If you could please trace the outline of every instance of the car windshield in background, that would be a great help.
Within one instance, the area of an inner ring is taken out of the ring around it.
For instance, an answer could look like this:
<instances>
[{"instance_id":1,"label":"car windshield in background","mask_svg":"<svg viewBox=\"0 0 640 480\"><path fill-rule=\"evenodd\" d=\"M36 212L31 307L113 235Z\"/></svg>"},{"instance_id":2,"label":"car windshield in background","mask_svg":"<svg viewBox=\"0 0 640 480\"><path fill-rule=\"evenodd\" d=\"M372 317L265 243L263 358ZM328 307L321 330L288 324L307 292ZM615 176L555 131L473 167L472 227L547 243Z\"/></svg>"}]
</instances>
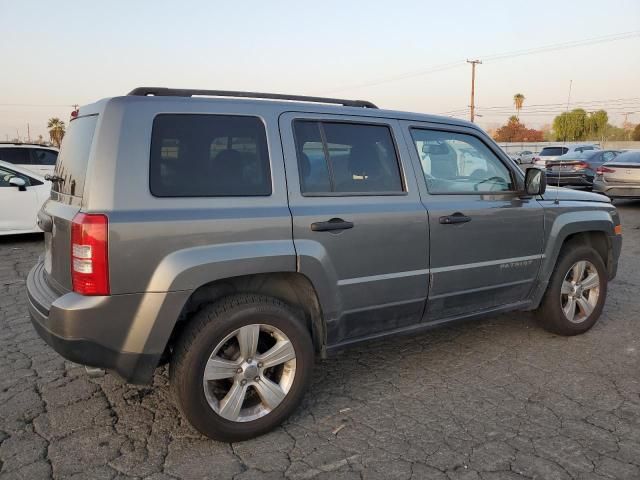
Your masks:
<instances>
[{"instance_id":1,"label":"car windshield in background","mask_svg":"<svg viewBox=\"0 0 640 480\"><path fill-rule=\"evenodd\" d=\"M541 151L539 155L542 156L559 156L564 154L568 152L568 148L564 147L544 147Z\"/></svg>"},{"instance_id":2,"label":"car windshield in background","mask_svg":"<svg viewBox=\"0 0 640 480\"><path fill-rule=\"evenodd\" d=\"M84 186L88 160L98 116L92 114L91 116L79 117L70 122L69 126L65 135L55 168L55 176L60 177L61 181L54 181L52 187L52 191L73 196L82 196Z\"/></svg>"}]
</instances>

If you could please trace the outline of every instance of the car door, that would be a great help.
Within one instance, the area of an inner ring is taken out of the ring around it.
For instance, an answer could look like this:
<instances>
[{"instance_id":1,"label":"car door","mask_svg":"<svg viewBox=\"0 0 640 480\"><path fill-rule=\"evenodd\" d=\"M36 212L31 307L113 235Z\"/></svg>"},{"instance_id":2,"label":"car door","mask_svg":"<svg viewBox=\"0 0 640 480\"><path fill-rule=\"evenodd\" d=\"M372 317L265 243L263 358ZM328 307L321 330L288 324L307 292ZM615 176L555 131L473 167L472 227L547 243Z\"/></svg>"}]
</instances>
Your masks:
<instances>
[{"instance_id":1,"label":"car door","mask_svg":"<svg viewBox=\"0 0 640 480\"><path fill-rule=\"evenodd\" d=\"M327 329L327 344L335 346L375 335L381 332L404 329L421 321L428 288L428 225L426 211L420 200L415 175L396 120L293 112L280 115L280 125L286 167L290 210L292 214L294 243L298 259L298 270L312 280L323 306Z\"/></svg>"},{"instance_id":2,"label":"car door","mask_svg":"<svg viewBox=\"0 0 640 480\"><path fill-rule=\"evenodd\" d=\"M36 216L40 205L36 191L36 187L31 186L32 180L27 176L19 174L14 171L4 167L0 167L0 232L32 230L36 229ZM25 180L27 186L22 190L17 187L10 184L9 179L15 176L17 176Z\"/></svg>"},{"instance_id":3,"label":"car door","mask_svg":"<svg viewBox=\"0 0 640 480\"><path fill-rule=\"evenodd\" d=\"M515 307L525 301L535 280L542 256L544 225L543 209L536 200L519 194L518 190L523 181L522 174L504 157L499 148L479 131L468 127L445 127L441 125L404 122L405 133L416 167L424 173L420 186L424 204L427 209L430 234L430 287L425 318L427 322L468 315L505 306Z\"/></svg>"}]
</instances>

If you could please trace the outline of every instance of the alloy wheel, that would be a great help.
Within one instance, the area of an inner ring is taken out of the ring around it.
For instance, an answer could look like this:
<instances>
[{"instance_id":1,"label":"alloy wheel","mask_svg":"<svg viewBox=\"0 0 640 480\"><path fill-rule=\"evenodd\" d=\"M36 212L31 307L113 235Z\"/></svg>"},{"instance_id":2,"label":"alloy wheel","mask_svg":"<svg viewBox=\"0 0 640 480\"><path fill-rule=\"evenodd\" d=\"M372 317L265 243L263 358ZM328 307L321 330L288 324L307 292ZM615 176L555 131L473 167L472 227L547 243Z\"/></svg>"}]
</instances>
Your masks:
<instances>
[{"instance_id":1,"label":"alloy wheel","mask_svg":"<svg viewBox=\"0 0 640 480\"><path fill-rule=\"evenodd\" d=\"M282 331L270 325L264 324L250 324L237 329L225 337L214 349L207 361L203 376L203 384L205 396L211 408L220 416L233 422L247 422L263 417L275 409L285 398L293 383L296 371L296 354L292 343Z\"/></svg>"},{"instance_id":2,"label":"alloy wheel","mask_svg":"<svg viewBox=\"0 0 640 480\"><path fill-rule=\"evenodd\" d=\"M586 260L581 260L572 265L572 266L566 274L562 283L560 298L561 303L561 307L567 320L573 323L581 323L589 317L596 307L600 293L600 280L598 272L595 266L590 262Z\"/></svg>"}]
</instances>

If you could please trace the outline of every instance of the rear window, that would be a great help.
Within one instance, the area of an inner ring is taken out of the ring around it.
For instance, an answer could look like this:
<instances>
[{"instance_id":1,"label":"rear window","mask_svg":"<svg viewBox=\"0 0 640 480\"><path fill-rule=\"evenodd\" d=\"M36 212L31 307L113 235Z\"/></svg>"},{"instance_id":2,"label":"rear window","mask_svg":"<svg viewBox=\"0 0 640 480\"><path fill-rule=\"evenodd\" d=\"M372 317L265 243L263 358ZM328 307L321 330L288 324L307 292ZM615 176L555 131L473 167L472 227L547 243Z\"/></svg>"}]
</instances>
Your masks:
<instances>
[{"instance_id":1,"label":"rear window","mask_svg":"<svg viewBox=\"0 0 640 480\"><path fill-rule=\"evenodd\" d=\"M267 196L271 194L270 168L266 135L264 124L257 117L201 114L160 114L154 119L151 144L150 167L150 188L153 195L160 197L180 197L257 196Z\"/></svg>"},{"instance_id":2,"label":"rear window","mask_svg":"<svg viewBox=\"0 0 640 480\"><path fill-rule=\"evenodd\" d=\"M612 163L636 163L640 164L640 151L630 151L628 152L624 152L615 157Z\"/></svg>"},{"instance_id":3,"label":"rear window","mask_svg":"<svg viewBox=\"0 0 640 480\"><path fill-rule=\"evenodd\" d=\"M25 148L6 147L8 148L0 148L0 160L13 164L24 165L32 163L29 156L29 150Z\"/></svg>"},{"instance_id":4,"label":"rear window","mask_svg":"<svg viewBox=\"0 0 640 480\"><path fill-rule=\"evenodd\" d=\"M565 147L544 147L540 152L539 156L557 156L562 155L568 152L569 149Z\"/></svg>"},{"instance_id":5,"label":"rear window","mask_svg":"<svg viewBox=\"0 0 640 480\"><path fill-rule=\"evenodd\" d=\"M89 156L98 117L96 114L91 116L79 117L71 121L63 139L60 152L57 159L54 175L61 177L61 181L52 182L52 191L73 196L82 196L85 180Z\"/></svg>"}]
</instances>

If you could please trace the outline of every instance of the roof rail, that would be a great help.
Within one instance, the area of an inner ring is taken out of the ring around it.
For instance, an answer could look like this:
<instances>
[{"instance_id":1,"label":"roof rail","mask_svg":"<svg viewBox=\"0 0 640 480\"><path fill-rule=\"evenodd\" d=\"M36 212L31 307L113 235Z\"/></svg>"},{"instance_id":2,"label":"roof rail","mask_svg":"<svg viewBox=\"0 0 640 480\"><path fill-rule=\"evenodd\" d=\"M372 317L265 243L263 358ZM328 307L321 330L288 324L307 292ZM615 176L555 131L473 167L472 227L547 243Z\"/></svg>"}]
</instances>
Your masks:
<instances>
[{"instance_id":1,"label":"roof rail","mask_svg":"<svg viewBox=\"0 0 640 480\"><path fill-rule=\"evenodd\" d=\"M371 108L378 109L376 105L368 101L306 96L268 93L215 90L189 89L178 89L159 87L138 87L127 94L131 96L175 96L182 97L205 96L248 98L295 101L319 103L336 104L353 107Z\"/></svg>"}]
</instances>

